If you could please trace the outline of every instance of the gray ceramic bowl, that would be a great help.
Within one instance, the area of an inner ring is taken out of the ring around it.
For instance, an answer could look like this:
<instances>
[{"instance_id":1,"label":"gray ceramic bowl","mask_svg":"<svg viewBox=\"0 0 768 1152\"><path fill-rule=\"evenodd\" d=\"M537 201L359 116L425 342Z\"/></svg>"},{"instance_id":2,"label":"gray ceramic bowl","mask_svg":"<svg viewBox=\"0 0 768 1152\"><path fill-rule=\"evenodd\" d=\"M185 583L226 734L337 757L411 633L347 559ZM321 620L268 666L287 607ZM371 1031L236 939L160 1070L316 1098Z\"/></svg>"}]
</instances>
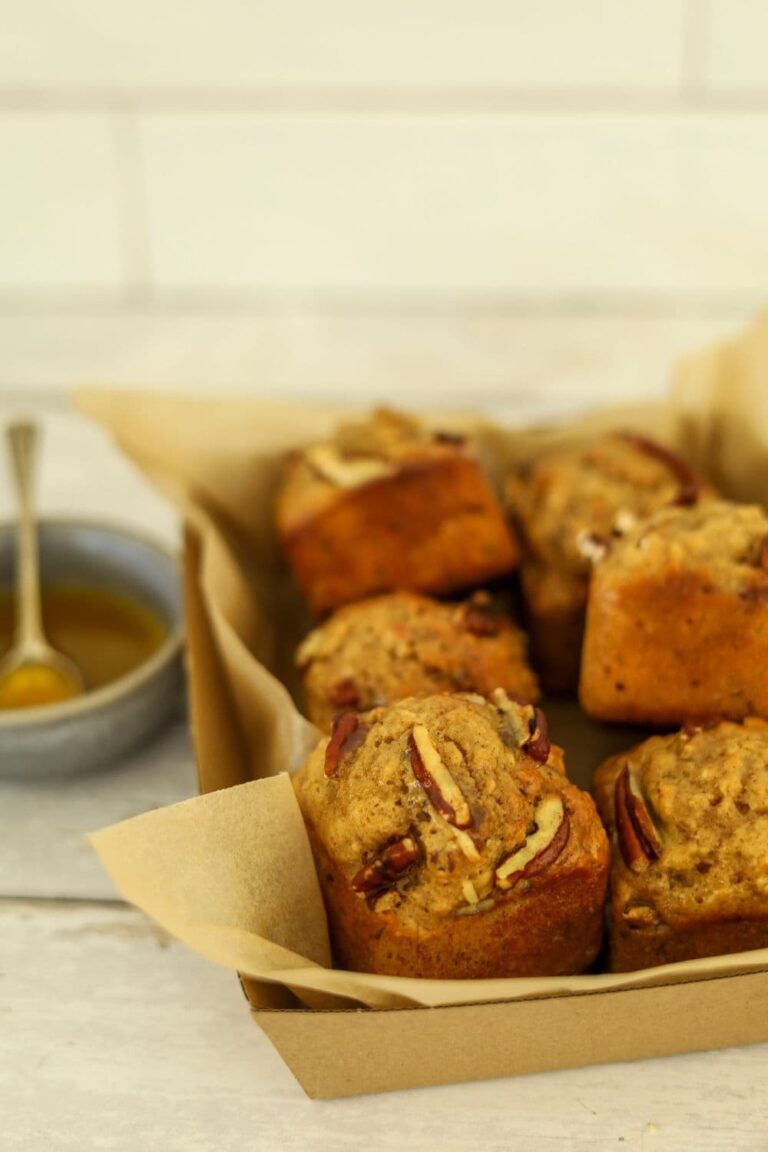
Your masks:
<instances>
[{"instance_id":1,"label":"gray ceramic bowl","mask_svg":"<svg viewBox=\"0 0 768 1152\"><path fill-rule=\"evenodd\" d=\"M178 705L182 673L182 612L178 567L172 553L132 532L96 523L52 520L39 523L41 581L86 584L128 594L155 612L167 626L170 633L159 649L134 671L105 686L65 703L0 712L0 776L22 778L64 776L105 766L146 739ZM11 524L0 526L0 586L11 586L14 578L15 529Z\"/></svg>"}]
</instances>

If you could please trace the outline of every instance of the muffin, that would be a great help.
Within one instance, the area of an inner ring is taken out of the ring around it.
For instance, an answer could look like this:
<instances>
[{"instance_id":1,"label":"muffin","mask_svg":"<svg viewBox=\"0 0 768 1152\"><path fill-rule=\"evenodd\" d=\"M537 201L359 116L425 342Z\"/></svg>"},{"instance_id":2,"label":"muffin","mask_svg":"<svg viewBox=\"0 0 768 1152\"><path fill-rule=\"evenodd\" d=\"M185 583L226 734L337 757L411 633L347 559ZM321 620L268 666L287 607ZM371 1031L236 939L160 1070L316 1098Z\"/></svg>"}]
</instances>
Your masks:
<instances>
[{"instance_id":1,"label":"muffin","mask_svg":"<svg viewBox=\"0 0 768 1152\"><path fill-rule=\"evenodd\" d=\"M385 591L401 588L444 595L507 574L516 565L517 549L500 504L469 442L464 437L430 431L416 420L382 409L363 422L341 425L334 440L291 454L277 500L276 515L277 531L290 566L316 618L339 606Z\"/></svg>"},{"instance_id":2,"label":"muffin","mask_svg":"<svg viewBox=\"0 0 768 1152\"><path fill-rule=\"evenodd\" d=\"M609 545L606 554L595 562L591 581L579 694L585 712L599 719L675 726L689 719L715 717L738 719L748 715L768 716L768 680L764 674L768 655L768 515L758 506L711 501L695 507L663 509Z\"/></svg>"},{"instance_id":3,"label":"muffin","mask_svg":"<svg viewBox=\"0 0 768 1152\"><path fill-rule=\"evenodd\" d=\"M609 859L608 842L591 798L567 781L538 707L515 704L499 689L490 701L471 694L413 698L363 714L342 713L295 780L296 793L306 822L325 899L336 963L354 970L431 978L476 978L577 973L588 967L600 950Z\"/></svg>"},{"instance_id":4,"label":"muffin","mask_svg":"<svg viewBox=\"0 0 768 1152\"><path fill-rule=\"evenodd\" d=\"M677 961L768 947L768 724L758 719L746 719L742 724L721 721L710 728L692 725L676 734L653 737L627 753L604 762L595 775L594 792L601 815L610 830L613 846L611 880L609 965L612 971L628 971Z\"/></svg>"},{"instance_id":5,"label":"muffin","mask_svg":"<svg viewBox=\"0 0 768 1152\"><path fill-rule=\"evenodd\" d=\"M703 490L699 478L681 459L653 441L634 433L614 432L592 440L554 448L509 477L505 491L511 515L525 548L520 575L531 635L533 661L546 690L555 693L575 693L577 687L592 554L604 542L665 504L693 505Z\"/></svg>"},{"instance_id":6,"label":"muffin","mask_svg":"<svg viewBox=\"0 0 768 1152\"><path fill-rule=\"evenodd\" d=\"M488 696L497 686L526 701L539 700L538 683L526 660L526 637L507 616L496 610L488 593L478 592L462 603L444 603L411 592L397 592L353 604L337 610L327 621L307 636L297 651L297 663L303 674L307 715L326 732L339 711L364 711L408 697L446 691L471 691Z\"/></svg>"}]
</instances>

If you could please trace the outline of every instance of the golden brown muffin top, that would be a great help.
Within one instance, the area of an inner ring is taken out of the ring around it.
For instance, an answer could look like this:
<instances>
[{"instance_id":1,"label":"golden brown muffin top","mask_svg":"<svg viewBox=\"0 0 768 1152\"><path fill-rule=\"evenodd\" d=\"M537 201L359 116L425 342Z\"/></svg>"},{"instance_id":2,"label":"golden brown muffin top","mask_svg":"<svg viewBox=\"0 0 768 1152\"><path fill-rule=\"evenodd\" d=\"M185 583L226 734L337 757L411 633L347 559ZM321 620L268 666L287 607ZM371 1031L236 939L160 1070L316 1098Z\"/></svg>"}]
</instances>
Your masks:
<instances>
[{"instance_id":1,"label":"golden brown muffin top","mask_svg":"<svg viewBox=\"0 0 768 1152\"><path fill-rule=\"evenodd\" d=\"M605 836L590 798L565 779L559 750L549 746L542 711L529 705L518 705L499 691L491 702L475 695L439 695L406 701L362 715L346 714L336 720L331 738L322 741L294 781L300 806L315 835L361 898L381 912L394 912L413 929L426 929L448 916L481 914L502 900L515 899L557 873L595 862L602 867L607 851Z\"/></svg>"},{"instance_id":2,"label":"golden brown muffin top","mask_svg":"<svg viewBox=\"0 0 768 1152\"><path fill-rule=\"evenodd\" d=\"M614 890L628 923L647 929L664 922L674 927L710 919L768 915L768 722L749 718L742 723L720 722L711 727L692 726L678 733L654 737L603 764L595 774L594 790L598 807L615 843Z\"/></svg>"},{"instance_id":3,"label":"golden brown muffin top","mask_svg":"<svg viewBox=\"0 0 768 1152\"><path fill-rule=\"evenodd\" d=\"M752 585L756 577L762 580L768 568L768 514L759 506L712 500L693 507L674 507L661 509L626 533L623 537L612 542L605 555L597 561L603 575L618 575L639 570L706 569L715 585L739 591Z\"/></svg>"},{"instance_id":4,"label":"golden brown muffin top","mask_svg":"<svg viewBox=\"0 0 768 1152\"><path fill-rule=\"evenodd\" d=\"M625 530L656 509L674 502L686 504L696 501L702 488L699 479L680 458L648 438L628 432L613 432L593 440L554 448L509 477L506 490L508 504L527 544L531 559L576 576L587 574L594 546Z\"/></svg>"},{"instance_id":5,"label":"golden brown muffin top","mask_svg":"<svg viewBox=\"0 0 768 1152\"><path fill-rule=\"evenodd\" d=\"M497 687L531 702L540 698L536 677L526 663L526 635L495 607L487 593L478 592L462 603L445 603L411 592L398 592L361 601L338 610L329 620L308 635L297 650L296 661L304 675L310 718L326 730L340 710L363 711L407 697L445 691L474 691L486 696Z\"/></svg>"},{"instance_id":6,"label":"golden brown muffin top","mask_svg":"<svg viewBox=\"0 0 768 1152\"><path fill-rule=\"evenodd\" d=\"M340 423L332 439L290 454L278 500L278 519L283 529L320 512L334 502L340 494L395 475L404 468L460 455L473 455L463 436L432 430L415 417L384 408L380 408L362 419Z\"/></svg>"}]
</instances>

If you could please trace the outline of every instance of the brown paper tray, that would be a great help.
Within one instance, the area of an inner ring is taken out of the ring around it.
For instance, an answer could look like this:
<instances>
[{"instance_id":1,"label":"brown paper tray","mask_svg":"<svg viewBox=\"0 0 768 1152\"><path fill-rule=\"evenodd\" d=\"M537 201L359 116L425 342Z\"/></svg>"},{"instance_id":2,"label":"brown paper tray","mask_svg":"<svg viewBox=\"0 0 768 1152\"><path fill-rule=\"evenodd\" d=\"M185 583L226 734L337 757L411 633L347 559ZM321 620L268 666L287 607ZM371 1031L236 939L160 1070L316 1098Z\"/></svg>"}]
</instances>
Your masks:
<instances>
[{"instance_id":1,"label":"brown paper tray","mask_svg":"<svg viewBox=\"0 0 768 1152\"><path fill-rule=\"evenodd\" d=\"M284 640L296 623L297 601L284 598L271 525L271 503L279 451L333 424L338 413L232 401L197 401L100 392L82 396L81 405L111 430L123 448L177 503L187 517L184 568L192 722L202 797L99 832L93 841L120 889L173 934L213 960L239 971L251 1012L310 1096L332 1097L504 1076L768 1041L768 950L681 964L637 974L528 981L466 982L410 981L330 971L326 922L305 835L285 772L297 768L317 734L297 712L281 680L288 677ZM594 414L584 427L642 427L679 445L736 497L768 501L768 322L762 321L739 340L690 360L679 374L673 400L667 406ZM634 742L634 732L588 728L566 710L556 723L577 724L566 743L570 775L583 786L602 756ZM481 430L491 462L502 468L510 455L562 433L497 430L486 424Z\"/></svg>"},{"instance_id":2,"label":"brown paper tray","mask_svg":"<svg viewBox=\"0 0 768 1152\"><path fill-rule=\"evenodd\" d=\"M521 1001L405 1009L311 1009L295 1004L286 1007L283 990L245 978L240 979L252 1015L309 1096L324 1099L521 1075L768 1041L768 963L763 971L694 979L669 975L667 983L647 988L537 997ZM191 692L199 764L210 765L236 762L231 746L222 753L219 741L229 741L236 730L198 584L199 544L193 533L186 533L185 576ZM209 787L225 786L220 780L207 779Z\"/></svg>"},{"instance_id":3,"label":"brown paper tray","mask_svg":"<svg viewBox=\"0 0 768 1152\"><path fill-rule=\"evenodd\" d=\"M251 1007L252 1014L309 1096L322 1099L489 1079L756 1043L768 1039L768 971L643 989L490 1004L376 1011L280 1011Z\"/></svg>"}]
</instances>

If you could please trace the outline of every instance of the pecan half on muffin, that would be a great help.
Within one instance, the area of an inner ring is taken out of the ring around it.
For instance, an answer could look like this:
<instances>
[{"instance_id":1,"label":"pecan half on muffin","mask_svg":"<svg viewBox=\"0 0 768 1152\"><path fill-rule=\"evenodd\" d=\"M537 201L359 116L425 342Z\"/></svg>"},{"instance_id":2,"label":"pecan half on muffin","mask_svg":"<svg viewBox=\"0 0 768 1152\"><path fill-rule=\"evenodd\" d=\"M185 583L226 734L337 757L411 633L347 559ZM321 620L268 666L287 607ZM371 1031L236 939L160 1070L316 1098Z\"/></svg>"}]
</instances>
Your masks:
<instances>
[{"instance_id":1,"label":"pecan half on muffin","mask_svg":"<svg viewBox=\"0 0 768 1152\"><path fill-rule=\"evenodd\" d=\"M337 610L327 621L308 635L297 651L297 663L303 674L308 717L326 731L340 711L363 711L408 697L444 691L471 691L488 696L497 686L527 701L539 700L538 683L526 660L526 636L506 615L496 609L488 593L478 592L462 603L444 603L415 593L397 592L353 604Z\"/></svg>"},{"instance_id":2,"label":"pecan half on muffin","mask_svg":"<svg viewBox=\"0 0 768 1152\"><path fill-rule=\"evenodd\" d=\"M543 713L533 705L518 705L499 690L491 702L475 695L440 695L410 699L360 715L347 713L337 718L330 738L321 742L295 780L296 793L306 822L325 899L336 961L340 966L363 971L434 978L474 978L575 973L587 968L600 950L609 858L608 842L591 798L566 780L559 751L549 745Z\"/></svg>"},{"instance_id":3,"label":"pecan half on muffin","mask_svg":"<svg viewBox=\"0 0 768 1152\"><path fill-rule=\"evenodd\" d=\"M595 773L594 792L600 813L611 833L614 848L611 878L609 964L612 971L626 971L711 955L768 947L768 724L758 719L746 719L743 723L721 722L709 727L691 726L676 734L653 737L627 753L606 761Z\"/></svg>"},{"instance_id":4,"label":"pecan half on muffin","mask_svg":"<svg viewBox=\"0 0 768 1152\"><path fill-rule=\"evenodd\" d=\"M580 697L585 711L596 718L665 725L714 716L736 719L749 715L768 716L768 545L768 517L762 507L710 500L696 507L663 509L611 544L605 555L595 562L591 584L581 672Z\"/></svg>"},{"instance_id":5,"label":"pecan half on muffin","mask_svg":"<svg viewBox=\"0 0 768 1152\"><path fill-rule=\"evenodd\" d=\"M631 432L614 432L598 438L555 448L545 453L510 476L506 488L507 504L524 546L521 579L531 635L533 661L546 689L555 693L575 692L577 687L589 581L591 558L614 536L662 506L673 504L690 505L709 490L679 457L649 438Z\"/></svg>"},{"instance_id":6,"label":"pecan half on muffin","mask_svg":"<svg viewBox=\"0 0 768 1152\"><path fill-rule=\"evenodd\" d=\"M517 562L517 548L498 500L471 444L463 437L431 431L414 419L382 409L362 422L342 425L332 442L315 445L290 457L277 501L276 518L278 534L294 574L315 616L321 617L333 608L377 593L400 588L442 594L479 584L509 572Z\"/></svg>"}]
</instances>

